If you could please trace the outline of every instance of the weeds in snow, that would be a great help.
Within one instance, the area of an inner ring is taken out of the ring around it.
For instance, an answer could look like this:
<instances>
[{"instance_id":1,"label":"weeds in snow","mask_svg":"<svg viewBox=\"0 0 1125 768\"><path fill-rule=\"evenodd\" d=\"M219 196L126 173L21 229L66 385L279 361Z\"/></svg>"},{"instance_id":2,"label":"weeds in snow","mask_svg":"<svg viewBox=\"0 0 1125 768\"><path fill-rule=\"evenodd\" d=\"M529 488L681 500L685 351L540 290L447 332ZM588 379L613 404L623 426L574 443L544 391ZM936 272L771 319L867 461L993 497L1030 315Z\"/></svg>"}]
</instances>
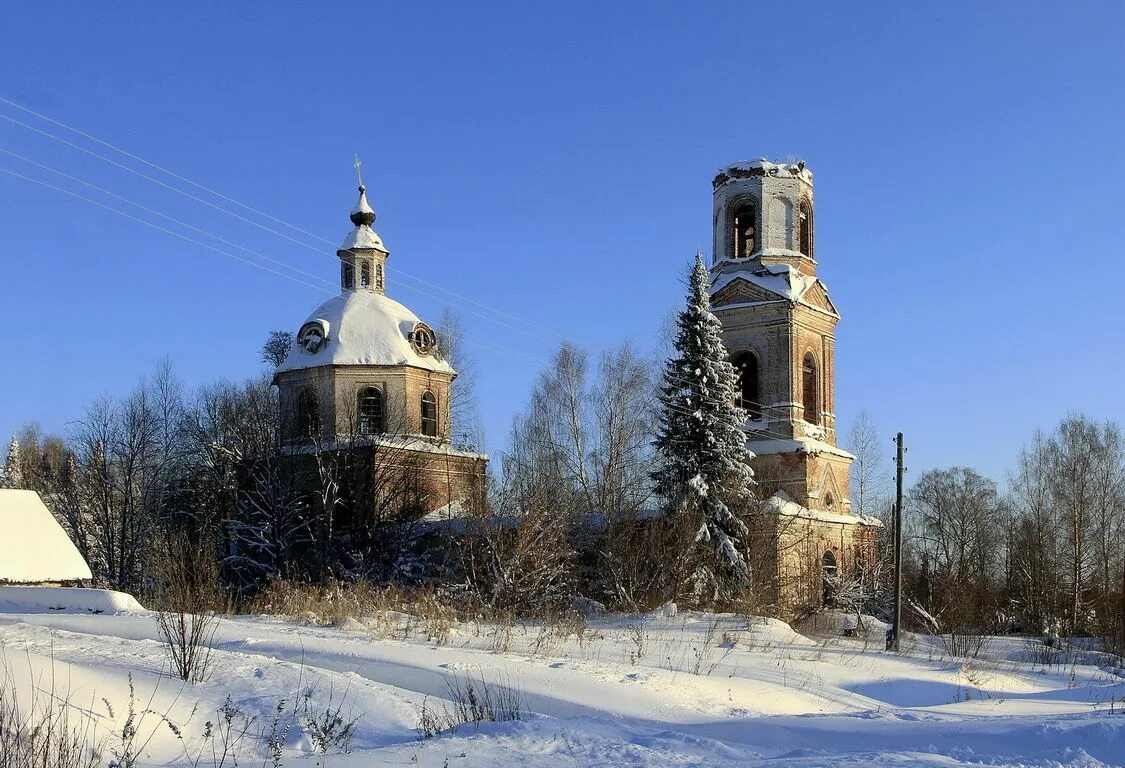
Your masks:
<instances>
[{"instance_id":1,"label":"weeds in snow","mask_svg":"<svg viewBox=\"0 0 1125 768\"><path fill-rule=\"evenodd\" d=\"M987 636L978 634L958 633L951 632L940 636L946 653L950 658L973 659L979 657L988 644Z\"/></svg>"},{"instance_id":2,"label":"weeds in snow","mask_svg":"<svg viewBox=\"0 0 1125 768\"><path fill-rule=\"evenodd\" d=\"M633 622L626 626L627 637L631 642L631 647L629 651L629 656L630 664L634 666L644 659L648 652L647 641L647 635L642 622Z\"/></svg>"},{"instance_id":3,"label":"weeds in snow","mask_svg":"<svg viewBox=\"0 0 1125 768\"><path fill-rule=\"evenodd\" d=\"M305 692L303 700L303 710L301 721L316 751L322 755L334 751L350 753L358 722L360 717L343 713L348 702L346 691L338 702L330 689L327 703L318 707L313 700L313 688Z\"/></svg>"},{"instance_id":4,"label":"weeds in snow","mask_svg":"<svg viewBox=\"0 0 1125 768\"><path fill-rule=\"evenodd\" d=\"M103 765L102 754L104 740L98 738L92 721L84 717L71 718L72 710L68 697L57 697L53 691L42 693L37 685L32 690L30 703L25 707L21 707L15 696L15 685L8 674L0 685L0 768L97 768Z\"/></svg>"},{"instance_id":5,"label":"weeds in snow","mask_svg":"<svg viewBox=\"0 0 1125 768\"><path fill-rule=\"evenodd\" d=\"M468 676L463 678L455 677L447 681L449 699L433 701L429 698L424 700L419 715L418 730L422 738L430 738L466 723L505 722L524 719L528 711L522 693L508 683L507 678L501 678L495 683L488 683L483 676L475 679Z\"/></svg>"}]
</instances>

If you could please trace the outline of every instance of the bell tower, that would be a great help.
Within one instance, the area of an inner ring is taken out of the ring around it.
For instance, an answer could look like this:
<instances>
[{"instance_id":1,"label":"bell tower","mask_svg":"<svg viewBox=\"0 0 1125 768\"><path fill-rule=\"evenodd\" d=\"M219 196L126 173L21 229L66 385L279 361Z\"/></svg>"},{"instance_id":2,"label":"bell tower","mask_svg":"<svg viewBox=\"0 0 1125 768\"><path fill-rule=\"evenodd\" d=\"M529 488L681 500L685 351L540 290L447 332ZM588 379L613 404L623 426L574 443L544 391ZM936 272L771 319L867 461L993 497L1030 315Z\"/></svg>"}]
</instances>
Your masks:
<instances>
[{"instance_id":1,"label":"bell tower","mask_svg":"<svg viewBox=\"0 0 1125 768\"><path fill-rule=\"evenodd\" d=\"M724 343L739 375L739 397L749 416L746 425L748 448L756 454L755 469L759 482L767 491L781 490L805 508L837 512L848 512L848 471L853 457L836 446L834 384L835 328L840 318L824 284L816 276L813 193L813 174L803 163L774 163L761 159L724 166L713 179L714 213L714 247L712 263L712 310L722 322Z\"/></svg>"}]
</instances>

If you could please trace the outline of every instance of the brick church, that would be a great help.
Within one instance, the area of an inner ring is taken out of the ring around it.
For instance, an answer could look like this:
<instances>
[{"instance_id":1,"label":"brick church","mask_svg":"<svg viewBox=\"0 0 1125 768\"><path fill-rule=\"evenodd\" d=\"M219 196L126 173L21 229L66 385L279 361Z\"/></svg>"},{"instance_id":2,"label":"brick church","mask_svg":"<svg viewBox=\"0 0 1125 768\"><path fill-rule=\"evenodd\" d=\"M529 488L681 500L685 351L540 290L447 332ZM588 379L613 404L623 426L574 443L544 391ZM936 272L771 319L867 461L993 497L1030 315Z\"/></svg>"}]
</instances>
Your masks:
<instances>
[{"instance_id":1,"label":"brick church","mask_svg":"<svg viewBox=\"0 0 1125 768\"><path fill-rule=\"evenodd\" d=\"M714 177L714 245L711 274L712 310L722 323L724 344L737 371L741 404L750 416L745 427L761 504L750 512L753 571L760 599L785 611L828 598L826 576L857 573L873 560L878 521L853 515L847 486L853 456L837 446L834 387L835 329L840 315L816 274L813 175L804 164L757 161L728 165ZM285 450L312 475L323 469L322 455L359 456L360 477L341 478L341 495L363 498L348 513L355 524L407 508L417 516L454 518L482 504L488 458L452 444L451 405L455 376L434 331L406 307L386 295L388 250L373 227L376 217L361 184L357 203L350 215L352 229L338 249L340 292L313 311L300 327L274 379L279 389ZM367 494L355 494L356 486L367 486Z\"/></svg>"},{"instance_id":2,"label":"brick church","mask_svg":"<svg viewBox=\"0 0 1125 768\"><path fill-rule=\"evenodd\" d=\"M301 325L273 379L279 390L283 448L303 473L344 500L347 525L406 515L415 517L478 505L484 494L487 457L470 448L462 449L453 445L452 394L456 372L446 358L437 334L408 308L386 295L389 251L373 227L376 217L361 183L357 204L350 214L352 229L338 248L340 293L316 308Z\"/></svg>"},{"instance_id":3,"label":"brick church","mask_svg":"<svg viewBox=\"0 0 1125 768\"><path fill-rule=\"evenodd\" d=\"M760 513L752 515L754 573L766 600L789 608L830 598L828 575L858 574L874 561L878 521L853 515L848 491L850 466L855 457L837 446L834 387L835 329L840 317L824 283L816 276L813 175L804 163L772 163L763 159L726 166L713 178L714 236L711 277L712 310L722 323L724 344L737 371L741 404L748 411L747 444L763 504Z\"/></svg>"}]
</instances>

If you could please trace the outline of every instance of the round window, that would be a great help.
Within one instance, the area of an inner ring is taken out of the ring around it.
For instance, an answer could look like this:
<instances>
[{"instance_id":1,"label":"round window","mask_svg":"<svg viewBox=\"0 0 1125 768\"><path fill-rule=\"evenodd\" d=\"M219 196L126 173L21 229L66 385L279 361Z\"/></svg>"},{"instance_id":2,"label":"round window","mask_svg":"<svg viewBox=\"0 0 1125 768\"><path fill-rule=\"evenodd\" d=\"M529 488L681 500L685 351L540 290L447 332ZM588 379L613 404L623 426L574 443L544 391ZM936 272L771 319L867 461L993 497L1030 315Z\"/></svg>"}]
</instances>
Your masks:
<instances>
[{"instance_id":1,"label":"round window","mask_svg":"<svg viewBox=\"0 0 1125 768\"><path fill-rule=\"evenodd\" d=\"M327 342L329 329L327 321L320 319L315 319L304 324L298 334L298 343L307 354L316 354Z\"/></svg>"},{"instance_id":2,"label":"round window","mask_svg":"<svg viewBox=\"0 0 1125 768\"><path fill-rule=\"evenodd\" d=\"M419 355L428 355L434 348L436 344L436 339L432 330L423 323L416 324L410 334L410 341L412 346Z\"/></svg>"}]
</instances>

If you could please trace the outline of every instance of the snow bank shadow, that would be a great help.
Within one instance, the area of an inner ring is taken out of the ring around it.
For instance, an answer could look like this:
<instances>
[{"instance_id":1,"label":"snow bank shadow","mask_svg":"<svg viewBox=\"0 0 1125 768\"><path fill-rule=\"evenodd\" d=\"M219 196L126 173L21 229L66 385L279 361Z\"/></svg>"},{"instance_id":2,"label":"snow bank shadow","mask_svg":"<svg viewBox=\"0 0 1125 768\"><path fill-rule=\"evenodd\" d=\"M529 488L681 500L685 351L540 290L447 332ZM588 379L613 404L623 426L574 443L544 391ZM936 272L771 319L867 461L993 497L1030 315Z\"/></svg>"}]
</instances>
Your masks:
<instances>
[{"instance_id":1,"label":"snow bank shadow","mask_svg":"<svg viewBox=\"0 0 1125 768\"><path fill-rule=\"evenodd\" d=\"M859 684L846 688L852 692L897 707L929 707L953 703L966 699L966 693L971 693L974 698L980 695L975 688L942 681L927 681L905 678L893 678L869 683Z\"/></svg>"}]
</instances>

